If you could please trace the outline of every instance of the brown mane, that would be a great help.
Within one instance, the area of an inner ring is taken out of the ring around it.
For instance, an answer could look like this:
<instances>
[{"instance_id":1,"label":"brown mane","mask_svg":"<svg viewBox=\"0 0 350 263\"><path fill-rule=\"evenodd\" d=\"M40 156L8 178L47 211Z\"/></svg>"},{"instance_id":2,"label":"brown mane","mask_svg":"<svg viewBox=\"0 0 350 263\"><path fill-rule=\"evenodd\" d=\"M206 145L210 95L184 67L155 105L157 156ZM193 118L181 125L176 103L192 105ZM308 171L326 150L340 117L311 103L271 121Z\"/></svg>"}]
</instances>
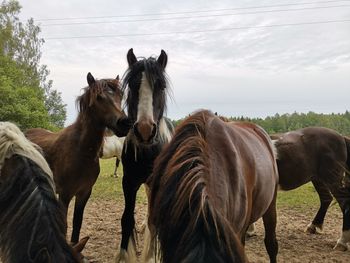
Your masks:
<instances>
[{"instance_id":1,"label":"brown mane","mask_svg":"<svg viewBox=\"0 0 350 263\"><path fill-rule=\"evenodd\" d=\"M217 260L223 259L226 262L243 262L246 260L244 254L243 249L232 226L216 211L215 204L211 202L214 197L212 192L207 188L210 184L210 158L208 155L208 148L206 140L207 120L215 117L210 111L203 111L193 115L181 123L177 128L172 143L165 147L162 153L156 161L155 165L154 176L150 179L152 192L150 200L150 204L156 204L160 205L160 211L156 212L150 211L150 222L156 226L160 225L165 220L167 223L156 233L162 241L164 233L174 233L170 229L174 226L185 220L192 231L186 231L178 242L182 244L190 243L199 234L195 232L197 225L201 225L204 233L207 237L218 241L217 246L218 251L213 251L211 256ZM172 261L168 258L164 258L164 262L178 262L182 260L192 262L196 258L189 258L189 252L185 247L180 245L173 254L176 255L176 260ZM165 203L161 200L167 199L163 194L159 194L159 189L164 189L160 192L174 194L173 201ZM171 189L173 180L180 181L176 189ZM175 207L170 213L166 211L166 207ZM183 213L190 209L191 217ZM205 259L199 257L197 262L205 262ZM224 254L225 258L219 255L214 253ZM214 233L210 228L214 226ZM168 249L162 247L160 251ZM206 255L203 251L202 256Z\"/></svg>"}]
</instances>

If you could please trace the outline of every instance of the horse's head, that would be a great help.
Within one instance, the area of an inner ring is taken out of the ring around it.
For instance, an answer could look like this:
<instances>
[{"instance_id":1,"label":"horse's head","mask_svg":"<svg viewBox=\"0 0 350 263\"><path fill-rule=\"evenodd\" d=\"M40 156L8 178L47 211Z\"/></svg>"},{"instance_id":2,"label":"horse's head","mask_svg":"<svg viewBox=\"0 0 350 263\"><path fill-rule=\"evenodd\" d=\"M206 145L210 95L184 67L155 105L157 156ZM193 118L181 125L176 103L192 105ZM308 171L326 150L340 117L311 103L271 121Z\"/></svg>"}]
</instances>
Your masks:
<instances>
[{"instance_id":1,"label":"horse's head","mask_svg":"<svg viewBox=\"0 0 350 263\"><path fill-rule=\"evenodd\" d=\"M77 102L79 107L79 111L84 114L89 115L89 117L94 119L95 122L104 128L106 127L110 129L118 136L125 136L131 126L124 112L121 107L121 105L123 94L120 88L119 75L114 79L105 79L97 80L88 72L87 77L88 86L85 90L84 94L77 98Z\"/></svg>"},{"instance_id":2,"label":"horse's head","mask_svg":"<svg viewBox=\"0 0 350 263\"><path fill-rule=\"evenodd\" d=\"M133 132L138 141L143 144L150 144L154 142L159 129L159 125L166 107L166 97L167 79L165 71L165 68L167 64L167 55L162 49L160 55L157 59L153 57L145 59L137 60L132 48L128 51L127 58L129 68L125 74L122 91L128 87L126 102L126 105L128 109L128 116L134 123Z\"/></svg>"}]
</instances>

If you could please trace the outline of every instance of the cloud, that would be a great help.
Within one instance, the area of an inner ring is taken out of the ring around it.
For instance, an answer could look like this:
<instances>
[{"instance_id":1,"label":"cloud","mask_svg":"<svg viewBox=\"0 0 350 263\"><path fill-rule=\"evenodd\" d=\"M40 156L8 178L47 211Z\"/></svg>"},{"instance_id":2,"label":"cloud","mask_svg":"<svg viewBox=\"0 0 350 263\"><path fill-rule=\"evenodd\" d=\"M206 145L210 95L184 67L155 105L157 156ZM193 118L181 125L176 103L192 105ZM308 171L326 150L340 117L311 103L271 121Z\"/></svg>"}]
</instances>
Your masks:
<instances>
[{"instance_id":1,"label":"cloud","mask_svg":"<svg viewBox=\"0 0 350 263\"><path fill-rule=\"evenodd\" d=\"M50 23L66 23L71 21L39 21L42 25L42 36L46 38L55 37L103 35L126 35L142 33L175 32L245 27L251 28L201 33L118 37L56 40L47 40L43 48L42 63L48 65L55 88L62 92L63 99L68 105L68 123L74 120L76 113L74 106L75 97L79 95L80 89L86 85L86 74L91 71L98 78L113 77L117 74L123 74L127 66L125 54L132 46L137 56L159 55L161 49L165 49L169 56L168 73L172 83L175 103L171 103L168 113L173 118L179 118L198 108L210 108L228 115L243 114L261 116L278 112L292 111L318 110L327 112L345 110L348 104L344 98L349 96L349 91L345 89L350 81L350 38L349 23L335 23L279 27L261 27L274 25L315 21L340 20L350 18L350 7L343 7L289 12L281 12L225 16L209 18L98 24L93 25L57 26L43 26ZM33 17L37 19L50 18L150 14L194 10L208 10L249 6L286 4L276 0L262 1L222 1L126 1L99 0L49 1L38 0L36 1L22 0L22 19ZM297 8L292 7L221 11L214 14L230 14L265 10ZM92 21L104 21L129 20L141 17L130 16L121 18L99 18ZM305 5L308 7L339 5L345 5L340 2L332 4ZM192 16L195 14L187 14L183 16ZM197 13L201 15L210 13Z\"/></svg>"}]
</instances>

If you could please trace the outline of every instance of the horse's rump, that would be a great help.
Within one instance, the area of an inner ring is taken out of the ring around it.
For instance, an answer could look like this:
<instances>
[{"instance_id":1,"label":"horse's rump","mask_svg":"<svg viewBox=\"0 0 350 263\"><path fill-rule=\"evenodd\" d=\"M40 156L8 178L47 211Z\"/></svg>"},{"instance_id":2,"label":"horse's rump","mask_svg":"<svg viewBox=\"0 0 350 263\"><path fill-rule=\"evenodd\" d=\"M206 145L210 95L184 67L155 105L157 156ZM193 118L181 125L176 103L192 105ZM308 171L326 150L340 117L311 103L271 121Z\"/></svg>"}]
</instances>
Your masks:
<instances>
[{"instance_id":1,"label":"horse's rump","mask_svg":"<svg viewBox=\"0 0 350 263\"><path fill-rule=\"evenodd\" d=\"M280 185L283 190L289 190L294 189L308 182L313 178L318 178L333 185L342 179L338 174L342 174L341 170L343 170L346 163L346 146L343 137L335 131L327 128L317 127L309 127L298 130L285 133L275 144L277 151L277 159L280 181ZM329 174L334 174L334 176L329 177Z\"/></svg>"}]
</instances>

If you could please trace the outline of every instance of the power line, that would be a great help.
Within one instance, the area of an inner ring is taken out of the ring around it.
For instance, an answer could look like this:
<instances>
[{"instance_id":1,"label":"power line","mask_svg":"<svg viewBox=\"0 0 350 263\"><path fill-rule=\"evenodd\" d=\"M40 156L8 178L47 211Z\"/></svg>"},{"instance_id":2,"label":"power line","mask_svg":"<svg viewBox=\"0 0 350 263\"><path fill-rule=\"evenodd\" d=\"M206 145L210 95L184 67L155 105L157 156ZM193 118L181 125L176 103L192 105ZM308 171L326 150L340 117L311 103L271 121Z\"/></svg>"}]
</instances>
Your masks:
<instances>
[{"instance_id":1,"label":"power line","mask_svg":"<svg viewBox=\"0 0 350 263\"><path fill-rule=\"evenodd\" d=\"M102 16L79 17L52 18L40 19L36 19L36 21L52 21L73 20L89 19L110 18L134 17L147 16L153 16L174 15L189 14L202 13L219 12L223 11L244 10L254 9L267 8L281 7L290 6L307 5L318 4L332 3L343 2L349 2L350 0L330 0L326 1L303 2L299 3L292 3L273 5L247 6L249 7L226 8L219 9L203 10L188 11L176 12L155 13L135 14L120 15Z\"/></svg>"},{"instance_id":2,"label":"power line","mask_svg":"<svg viewBox=\"0 0 350 263\"><path fill-rule=\"evenodd\" d=\"M275 13L282 12L299 11L303 11L319 9L324 9L344 7L350 7L350 5L338 5L334 6L311 7L300 8L288 9L266 10L261 11L249 12L229 14L214 14L210 15L188 16L177 17L157 18L153 18L139 19L129 20L109 21L105 21L83 22L65 23L47 24L43 24L39 26L64 26L85 25L105 24L114 23L123 23L134 22L157 21L167 21L171 20L194 19L202 18L219 17L229 16L246 15L265 13Z\"/></svg>"},{"instance_id":3,"label":"power line","mask_svg":"<svg viewBox=\"0 0 350 263\"><path fill-rule=\"evenodd\" d=\"M128 37L151 36L171 35L178 34L207 33L225 31L239 30L248 29L271 28L276 27L288 27L292 26L313 25L322 24L341 23L345 23L350 22L350 19L346 20L338 20L316 21L296 23L276 24L269 25L255 26L250 26L236 27L216 29L196 30L183 31L165 32L145 33L129 34L107 35L99 35L81 36L63 37L59 37L43 38L46 40L55 40L76 39L99 38L105 38Z\"/></svg>"}]
</instances>

